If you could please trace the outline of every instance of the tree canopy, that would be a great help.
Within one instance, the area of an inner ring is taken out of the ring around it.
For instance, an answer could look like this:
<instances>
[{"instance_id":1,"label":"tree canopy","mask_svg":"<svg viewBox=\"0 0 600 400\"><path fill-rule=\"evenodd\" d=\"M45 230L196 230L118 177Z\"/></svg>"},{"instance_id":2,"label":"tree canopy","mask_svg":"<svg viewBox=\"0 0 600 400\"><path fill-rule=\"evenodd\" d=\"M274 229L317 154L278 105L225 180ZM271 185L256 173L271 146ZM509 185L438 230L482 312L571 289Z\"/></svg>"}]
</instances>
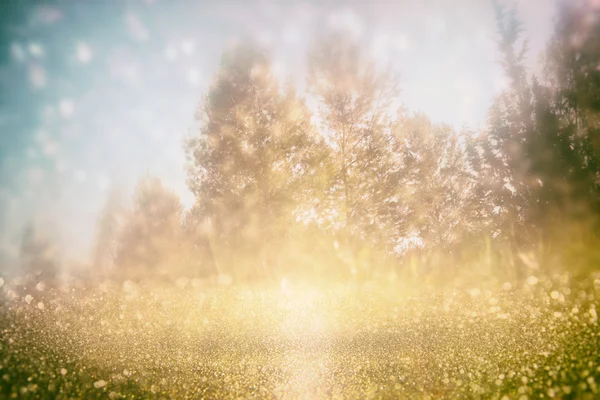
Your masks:
<instances>
[{"instance_id":1,"label":"tree canopy","mask_svg":"<svg viewBox=\"0 0 600 400\"><path fill-rule=\"evenodd\" d=\"M230 274L241 278L275 276L299 269L323 272L334 269L343 275L375 274L385 269L403 269L411 259L443 254L446 259L478 257L494 248L501 249L515 269L528 269L527 259L547 257L547 250L569 242L573 234L592 242L598 235L599 191L600 73L597 67L600 57L598 11L582 2L565 3L546 53L544 76L530 76L526 68L527 44L516 10L495 3L499 60L509 85L492 103L485 126L478 130L456 130L450 126L431 122L426 115L408 112L401 107L400 79L371 60L355 37L342 30L329 29L319 34L307 53L307 91L300 95L293 81L280 82L275 75L267 51L251 41L240 42L227 50L197 113L199 127L186 142L188 186L195 197L194 207L185 212L178 198L155 179L145 178L136 191L134 209L122 228L116 262L155 268L174 262L167 254L179 253L178 263L209 273Z\"/></svg>"}]
</instances>

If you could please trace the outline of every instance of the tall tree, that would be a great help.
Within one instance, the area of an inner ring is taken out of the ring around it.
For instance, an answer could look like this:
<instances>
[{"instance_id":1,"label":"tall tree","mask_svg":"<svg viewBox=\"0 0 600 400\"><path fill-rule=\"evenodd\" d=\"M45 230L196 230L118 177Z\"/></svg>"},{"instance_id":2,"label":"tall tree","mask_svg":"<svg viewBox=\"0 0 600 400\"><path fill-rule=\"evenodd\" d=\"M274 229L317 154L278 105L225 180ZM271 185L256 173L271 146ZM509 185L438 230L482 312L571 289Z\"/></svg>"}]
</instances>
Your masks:
<instances>
[{"instance_id":1,"label":"tall tree","mask_svg":"<svg viewBox=\"0 0 600 400\"><path fill-rule=\"evenodd\" d=\"M531 173L532 156L531 151L530 134L533 128L533 110L531 88L527 78L524 60L528 45L521 37L522 27L514 8L508 11L498 3L494 2L499 37L500 63L509 82L508 89L497 97L489 112L487 128L479 143L479 153L484 161L478 164L481 169L477 171L480 182L486 188L480 192L484 192L488 203L487 215L492 219L490 235L503 240L516 251L531 240L534 227L526 215L535 200L532 196L532 190L539 183Z\"/></svg>"},{"instance_id":2,"label":"tall tree","mask_svg":"<svg viewBox=\"0 0 600 400\"><path fill-rule=\"evenodd\" d=\"M588 91L594 84L595 78L588 63L593 64L593 45L585 46L586 51L578 48L585 43L593 43L593 23L582 25L578 6L567 5L549 48L546 71L552 86L547 88L535 77L527 79L524 58L527 46L522 40L522 29L514 8L509 10L495 3L502 66L509 83L508 89L497 98L490 111L484 138L477 144L477 151L471 153L472 161L481 156L480 161L473 162L487 203L487 214L490 218L491 236L502 239L509 244L513 253L519 253L540 243L559 242L565 238L566 223L580 223L597 213L598 205L598 160L594 150L593 128L587 122L585 109L594 102ZM585 62L578 64L585 52ZM576 30L583 26L585 34ZM581 84L588 76L589 82Z\"/></svg>"},{"instance_id":3,"label":"tall tree","mask_svg":"<svg viewBox=\"0 0 600 400\"><path fill-rule=\"evenodd\" d=\"M309 113L290 85L281 90L270 68L269 60L262 50L250 43L243 43L224 53L220 69L198 114L201 124L200 133L186 144L191 166L188 171L189 187L196 197L197 214L202 216L206 234L220 268L240 269L243 264L249 265L251 274L265 274L273 271L276 258L296 217L295 212L307 192L305 182L314 175L316 165L322 160L317 138L309 123Z\"/></svg>"},{"instance_id":4,"label":"tall tree","mask_svg":"<svg viewBox=\"0 0 600 400\"><path fill-rule=\"evenodd\" d=\"M397 80L392 74L378 71L374 62L364 56L358 43L342 32L331 31L319 37L309 53L309 82L311 91L319 101L319 128L331 150L326 206L320 210L321 215L339 230L345 245L351 253L362 243L376 244L389 242L388 238L380 238L382 233L389 232L388 227L393 221L392 210L396 205L392 200L398 184L398 169L394 162L390 115L398 92Z\"/></svg>"},{"instance_id":5,"label":"tall tree","mask_svg":"<svg viewBox=\"0 0 600 400\"><path fill-rule=\"evenodd\" d=\"M401 114L395 124L394 130L398 144L396 148L397 158L401 163L403 174L402 203L406 205L406 209L398 210L403 214L398 216L398 220L404 220L405 231L404 236L415 237L425 249L445 251L448 256L475 231L474 220L472 213L474 194L474 178L469 171L465 140L470 139L465 136L460 136L448 125L434 125L425 115L419 114L412 116Z\"/></svg>"},{"instance_id":6,"label":"tall tree","mask_svg":"<svg viewBox=\"0 0 600 400\"><path fill-rule=\"evenodd\" d=\"M600 7L589 2L577 1L561 3L559 17L554 34L547 49L546 76L551 87L538 89L540 114L552 123L547 126L556 132L557 139L553 145L561 151L562 159L568 172L562 186L567 188L572 214L589 218L591 214L597 217L600 212L600 74L598 67L600 63Z\"/></svg>"}]
</instances>

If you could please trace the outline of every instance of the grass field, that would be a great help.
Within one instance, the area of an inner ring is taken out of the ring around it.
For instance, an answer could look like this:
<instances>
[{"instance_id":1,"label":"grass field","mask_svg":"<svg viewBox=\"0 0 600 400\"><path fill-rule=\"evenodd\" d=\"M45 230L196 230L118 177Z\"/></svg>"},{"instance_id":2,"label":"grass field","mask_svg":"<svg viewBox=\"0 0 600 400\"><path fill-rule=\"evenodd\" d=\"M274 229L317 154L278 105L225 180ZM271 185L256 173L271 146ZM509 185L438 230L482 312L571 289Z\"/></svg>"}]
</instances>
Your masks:
<instances>
[{"instance_id":1,"label":"grass field","mask_svg":"<svg viewBox=\"0 0 600 400\"><path fill-rule=\"evenodd\" d=\"M7 280L0 289L0 398L293 398L600 398L600 330L598 320L600 281L598 275L575 283L565 276L531 277L522 282L500 282L478 287L465 284L439 289L390 283L307 286L284 281L276 285L232 286L210 286L197 281L166 284L101 283L93 287L77 286L70 287L18 286Z\"/></svg>"}]
</instances>

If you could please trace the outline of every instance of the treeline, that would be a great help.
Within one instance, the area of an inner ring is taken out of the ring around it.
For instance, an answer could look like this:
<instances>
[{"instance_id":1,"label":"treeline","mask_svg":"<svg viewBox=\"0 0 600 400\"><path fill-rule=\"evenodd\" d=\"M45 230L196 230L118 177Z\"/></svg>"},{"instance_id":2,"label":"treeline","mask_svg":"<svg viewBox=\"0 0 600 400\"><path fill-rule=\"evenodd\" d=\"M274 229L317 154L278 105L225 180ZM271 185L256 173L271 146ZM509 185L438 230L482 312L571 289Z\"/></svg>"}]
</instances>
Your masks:
<instances>
[{"instance_id":1,"label":"treeline","mask_svg":"<svg viewBox=\"0 0 600 400\"><path fill-rule=\"evenodd\" d=\"M138 280L148 276L191 277L228 275L237 280L280 276L363 277L391 273L456 273L456 268L499 269L518 276L542 265L591 266L600 256L593 248L598 243L600 203L600 10L589 2L577 1L564 3L546 52L543 77L529 76L524 65L526 46L516 12L495 4L500 60L509 84L491 106L485 127L479 131L434 124L423 114L411 114L399 107L399 79L367 57L360 45L342 31L323 32L308 51L308 96L318 101L317 109L310 109L291 83L277 82L267 54L253 43L241 43L227 51L197 114L200 128L184 145L188 156L188 184L196 200L191 210L185 212L178 197L151 176L138 183L132 212L117 212L109 206L100 223L95 271Z\"/></svg>"}]
</instances>

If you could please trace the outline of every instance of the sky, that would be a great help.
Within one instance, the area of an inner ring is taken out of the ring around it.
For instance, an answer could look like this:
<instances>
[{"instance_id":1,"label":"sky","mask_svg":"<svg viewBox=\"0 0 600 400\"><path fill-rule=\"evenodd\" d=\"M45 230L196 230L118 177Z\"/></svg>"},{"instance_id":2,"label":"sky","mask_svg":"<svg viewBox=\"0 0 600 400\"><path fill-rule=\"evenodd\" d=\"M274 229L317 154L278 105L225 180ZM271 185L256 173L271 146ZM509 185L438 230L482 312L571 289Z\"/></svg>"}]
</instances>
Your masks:
<instances>
[{"instance_id":1,"label":"sky","mask_svg":"<svg viewBox=\"0 0 600 400\"><path fill-rule=\"evenodd\" d=\"M17 258L24 226L32 222L56 242L67 260L86 262L93 245L98 217L110 193L118 193L126 205L137 180L145 174L155 175L180 195L186 208L194 202L186 186L184 138L194 133L194 113L218 67L221 53L238 39L252 37L270 51L274 70L281 79L292 78L301 89L305 83L305 54L317 31L326 26L340 27L351 31L380 66L389 66L401 76L401 102L408 110L425 112L433 121L449 123L455 127L481 128L493 98L506 84L497 62L496 35L491 0L457 0L301 1L285 0L255 1L79 0L3 2L0 6L0 262L6 263ZM539 60L551 33L556 0L517 0L506 4L516 3L529 45L527 60L531 72L540 73Z\"/></svg>"}]
</instances>

